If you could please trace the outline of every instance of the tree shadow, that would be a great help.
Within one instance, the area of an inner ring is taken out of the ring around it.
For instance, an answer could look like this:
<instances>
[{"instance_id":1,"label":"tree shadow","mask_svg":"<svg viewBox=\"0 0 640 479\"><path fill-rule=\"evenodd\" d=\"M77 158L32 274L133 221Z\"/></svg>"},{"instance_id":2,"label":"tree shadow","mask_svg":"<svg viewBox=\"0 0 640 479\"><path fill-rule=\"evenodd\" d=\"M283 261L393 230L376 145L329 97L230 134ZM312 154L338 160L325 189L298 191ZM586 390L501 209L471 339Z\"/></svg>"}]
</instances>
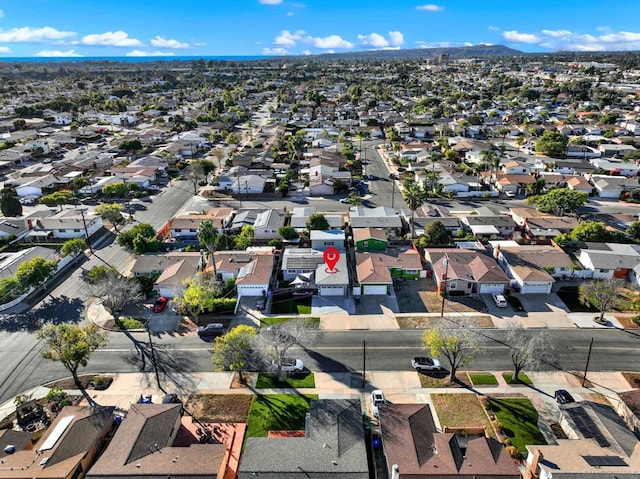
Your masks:
<instances>
[{"instance_id":1,"label":"tree shadow","mask_svg":"<svg viewBox=\"0 0 640 479\"><path fill-rule=\"evenodd\" d=\"M82 319L84 312L84 302L79 298L70 298L65 296L57 297L50 296L40 307L21 314L6 314L0 315L0 329L9 332L24 331L33 332L38 330L46 323L56 324L67 323L79 323Z\"/></svg>"}]
</instances>

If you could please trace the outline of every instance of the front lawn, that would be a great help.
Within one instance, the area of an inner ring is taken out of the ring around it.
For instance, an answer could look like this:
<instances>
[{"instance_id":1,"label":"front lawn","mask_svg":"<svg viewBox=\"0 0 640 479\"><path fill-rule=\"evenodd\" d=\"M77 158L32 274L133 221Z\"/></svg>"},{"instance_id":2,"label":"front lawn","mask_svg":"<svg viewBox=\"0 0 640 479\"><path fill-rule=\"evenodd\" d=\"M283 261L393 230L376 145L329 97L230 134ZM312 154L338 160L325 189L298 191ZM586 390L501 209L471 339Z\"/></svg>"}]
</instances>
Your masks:
<instances>
[{"instance_id":1,"label":"front lawn","mask_svg":"<svg viewBox=\"0 0 640 479\"><path fill-rule=\"evenodd\" d=\"M510 439L512 445L518 448L521 453L526 453L526 445L547 444L545 439L537 425L538 414L530 401L525 398L507 398L503 399L491 398L489 402L492 411L501 425L503 433Z\"/></svg>"},{"instance_id":2,"label":"front lawn","mask_svg":"<svg viewBox=\"0 0 640 479\"><path fill-rule=\"evenodd\" d=\"M269 430L303 430L305 426L305 415L310 409L310 400L317 399L317 395L278 394L280 395L260 395L256 396L252 404L247 421L247 426L245 437L266 437Z\"/></svg>"},{"instance_id":3,"label":"front lawn","mask_svg":"<svg viewBox=\"0 0 640 479\"><path fill-rule=\"evenodd\" d=\"M311 297L306 296L302 298L276 299L275 298L271 305L271 314L281 314L285 315L292 314L311 314Z\"/></svg>"},{"instance_id":4,"label":"front lawn","mask_svg":"<svg viewBox=\"0 0 640 479\"><path fill-rule=\"evenodd\" d=\"M526 374L521 372L519 375L517 380L513 378L513 373L502 373L504 379L508 385L519 385L523 384L531 386L533 383L531 380Z\"/></svg>"},{"instance_id":5,"label":"front lawn","mask_svg":"<svg viewBox=\"0 0 640 479\"><path fill-rule=\"evenodd\" d=\"M469 373L469 377L471 381L474 386L497 386L498 384L497 378L493 374L487 373Z\"/></svg>"},{"instance_id":6,"label":"front lawn","mask_svg":"<svg viewBox=\"0 0 640 479\"><path fill-rule=\"evenodd\" d=\"M300 319L296 317L262 317L260 325L262 327L266 327L271 326L293 320ZM308 320L314 323L319 326L320 321L320 317L309 317Z\"/></svg>"},{"instance_id":7,"label":"front lawn","mask_svg":"<svg viewBox=\"0 0 640 479\"><path fill-rule=\"evenodd\" d=\"M442 428L447 427L486 427L491 436L494 437L493 428L485 411L480 402L475 394L461 393L455 393L451 394L431 394L431 398L437 415Z\"/></svg>"},{"instance_id":8,"label":"front lawn","mask_svg":"<svg viewBox=\"0 0 640 479\"><path fill-rule=\"evenodd\" d=\"M258 376L256 384L256 389L263 388L315 388L315 383L314 374L310 372L294 374L284 379L282 382L278 380L277 375L261 373Z\"/></svg>"}]
</instances>

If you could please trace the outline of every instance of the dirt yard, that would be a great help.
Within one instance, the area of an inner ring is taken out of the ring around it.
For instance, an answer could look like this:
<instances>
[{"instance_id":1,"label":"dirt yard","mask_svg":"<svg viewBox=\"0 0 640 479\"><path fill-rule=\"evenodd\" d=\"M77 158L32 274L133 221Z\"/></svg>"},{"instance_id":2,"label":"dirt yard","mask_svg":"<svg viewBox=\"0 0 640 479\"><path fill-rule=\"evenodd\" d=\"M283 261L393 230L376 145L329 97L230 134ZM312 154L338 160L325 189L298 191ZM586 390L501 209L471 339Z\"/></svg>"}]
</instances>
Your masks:
<instances>
[{"instance_id":1,"label":"dirt yard","mask_svg":"<svg viewBox=\"0 0 640 479\"><path fill-rule=\"evenodd\" d=\"M223 394L219 395L201 394L190 395L184 407L202 422L235 423L246 422L248 415L254 396L250 394Z\"/></svg>"},{"instance_id":2,"label":"dirt yard","mask_svg":"<svg viewBox=\"0 0 640 479\"><path fill-rule=\"evenodd\" d=\"M426 329L431 327L439 321L440 317L416 316L396 316L397 323L401 329ZM478 316L472 316L466 317L473 323L475 327L482 328L493 328L494 326L490 316L480 315Z\"/></svg>"}]
</instances>

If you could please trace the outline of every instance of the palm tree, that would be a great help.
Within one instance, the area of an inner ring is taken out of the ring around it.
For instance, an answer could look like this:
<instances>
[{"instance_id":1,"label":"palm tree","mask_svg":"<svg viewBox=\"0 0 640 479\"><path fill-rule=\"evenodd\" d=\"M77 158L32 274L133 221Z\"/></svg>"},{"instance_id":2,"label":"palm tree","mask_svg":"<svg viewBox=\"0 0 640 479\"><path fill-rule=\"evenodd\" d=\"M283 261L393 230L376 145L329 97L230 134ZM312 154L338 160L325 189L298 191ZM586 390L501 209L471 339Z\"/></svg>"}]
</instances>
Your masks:
<instances>
[{"instance_id":1,"label":"palm tree","mask_svg":"<svg viewBox=\"0 0 640 479\"><path fill-rule=\"evenodd\" d=\"M215 240L218 235L218 231L210 220L203 220L198 229L197 237L199 242L204 245L209 253L213 267L213 271L214 275L216 274L215 263L213 256L215 249Z\"/></svg>"},{"instance_id":2,"label":"palm tree","mask_svg":"<svg viewBox=\"0 0 640 479\"><path fill-rule=\"evenodd\" d=\"M415 210L419 208L424 204L425 196L423 191L417 183L412 183L404 189L403 196L405 202L411 211L412 212L411 219L411 236L412 240L415 236L414 221Z\"/></svg>"}]
</instances>

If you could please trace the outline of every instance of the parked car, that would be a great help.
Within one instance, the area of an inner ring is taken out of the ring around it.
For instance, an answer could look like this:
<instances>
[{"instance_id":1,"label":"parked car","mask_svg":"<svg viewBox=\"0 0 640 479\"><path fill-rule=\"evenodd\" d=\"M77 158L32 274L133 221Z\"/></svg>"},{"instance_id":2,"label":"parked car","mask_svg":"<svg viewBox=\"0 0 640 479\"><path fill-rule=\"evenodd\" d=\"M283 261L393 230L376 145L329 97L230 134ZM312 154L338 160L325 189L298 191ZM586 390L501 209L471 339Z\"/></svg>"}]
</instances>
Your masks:
<instances>
[{"instance_id":1,"label":"parked car","mask_svg":"<svg viewBox=\"0 0 640 479\"><path fill-rule=\"evenodd\" d=\"M162 404L182 404L182 402L177 395L177 394L173 393L169 393L164 396L162 400Z\"/></svg>"},{"instance_id":2,"label":"parked car","mask_svg":"<svg viewBox=\"0 0 640 479\"><path fill-rule=\"evenodd\" d=\"M224 334L224 327L222 323L210 323L209 325L203 326L198 327L197 332L198 336L204 339L208 339L216 337Z\"/></svg>"},{"instance_id":3,"label":"parked car","mask_svg":"<svg viewBox=\"0 0 640 479\"><path fill-rule=\"evenodd\" d=\"M558 404L566 404L575 402L575 400L568 391L567 391L563 389L555 391L554 395L555 399Z\"/></svg>"},{"instance_id":4,"label":"parked car","mask_svg":"<svg viewBox=\"0 0 640 479\"><path fill-rule=\"evenodd\" d=\"M502 308L506 308L508 304L506 298L501 294L493 294L492 296L493 300L498 307Z\"/></svg>"},{"instance_id":5,"label":"parked car","mask_svg":"<svg viewBox=\"0 0 640 479\"><path fill-rule=\"evenodd\" d=\"M284 358L282 365L282 370L286 372L295 372L297 373L303 371L304 367L304 364L302 360L293 358Z\"/></svg>"},{"instance_id":6,"label":"parked car","mask_svg":"<svg viewBox=\"0 0 640 479\"><path fill-rule=\"evenodd\" d=\"M414 357L411 361L412 367L417 370L441 370L441 364L439 360L433 358L427 357Z\"/></svg>"},{"instance_id":7,"label":"parked car","mask_svg":"<svg viewBox=\"0 0 640 479\"><path fill-rule=\"evenodd\" d=\"M165 297L161 296L156 299L156 300L153 306L152 307L152 312L157 313L158 313L162 312L165 308L169 300Z\"/></svg>"},{"instance_id":8,"label":"parked car","mask_svg":"<svg viewBox=\"0 0 640 479\"><path fill-rule=\"evenodd\" d=\"M505 196L507 196L509 198L513 198L515 197L515 193L512 191L505 191Z\"/></svg>"},{"instance_id":9,"label":"parked car","mask_svg":"<svg viewBox=\"0 0 640 479\"><path fill-rule=\"evenodd\" d=\"M339 201L340 203L347 204L349 203L349 198L341 198Z\"/></svg>"},{"instance_id":10,"label":"parked car","mask_svg":"<svg viewBox=\"0 0 640 479\"><path fill-rule=\"evenodd\" d=\"M150 394L142 394L139 399L138 402L138 403L145 404L151 404L152 402L152 395Z\"/></svg>"},{"instance_id":11,"label":"parked car","mask_svg":"<svg viewBox=\"0 0 640 479\"><path fill-rule=\"evenodd\" d=\"M374 417L379 417L379 406L385 402L385 398L382 390L376 389L371 392L371 396L372 408Z\"/></svg>"}]
</instances>

